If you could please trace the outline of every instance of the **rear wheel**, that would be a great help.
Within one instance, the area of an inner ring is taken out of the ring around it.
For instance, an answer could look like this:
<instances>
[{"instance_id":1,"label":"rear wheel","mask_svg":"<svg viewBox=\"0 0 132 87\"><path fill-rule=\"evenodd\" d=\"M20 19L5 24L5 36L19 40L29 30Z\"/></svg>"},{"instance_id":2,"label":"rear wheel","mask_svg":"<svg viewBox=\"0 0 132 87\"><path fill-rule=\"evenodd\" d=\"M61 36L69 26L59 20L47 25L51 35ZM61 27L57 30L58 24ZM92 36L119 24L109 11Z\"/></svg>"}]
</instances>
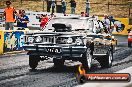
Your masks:
<instances>
[{"instance_id":1,"label":"rear wheel","mask_svg":"<svg viewBox=\"0 0 132 87\"><path fill-rule=\"evenodd\" d=\"M112 65L113 57L113 53L114 52L110 51L106 54L107 55L102 57L104 58L100 58L99 61L100 64L102 68L110 68Z\"/></svg>"},{"instance_id":2,"label":"rear wheel","mask_svg":"<svg viewBox=\"0 0 132 87\"><path fill-rule=\"evenodd\" d=\"M81 61L83 66L85 70L90 70L91 69L92 61L92 57L91 50L88 48L85 53L84 52L83 59Z\"/></svg>"},{"instance_id":3,"label":"rear wheel","mask_svg":"<svg viewBox=\"0 0 132 87\"><path fill-rule=\"evenodd\" d=\"M113 52L114 54L116 50L116 46L112 46Z\"/></svg>"},{"instance_id":4,"label":"rear wheel","mask_svg":"<svg viewBox=\"0 0 132 87\"><path fill-rule=\"evenodd\" d=\"M55 67L63 67L64 65L64 60L62 59L55 59L54 57L53 62Z\"/></svg>"},{"instance_id":5,"label":"rear wheel","mask_svg":"<svg viewBox=\"0 0 132 87\"><path fill-rule=\"evenodd\" d=\"M35 69L37 66L39 61L39 57L38 56L30 55L29 56L29 65L31 69Z\"/></svg>"},{"instance_id":6,"label":"rear wheel","mask_svg":"<svg viewBox=\"0 0 132 87\"><path fill-rule=\"evenodd\" d=\"M131 42L128 42L128 47L131 47Z\"/></svg>"}]
</instances>

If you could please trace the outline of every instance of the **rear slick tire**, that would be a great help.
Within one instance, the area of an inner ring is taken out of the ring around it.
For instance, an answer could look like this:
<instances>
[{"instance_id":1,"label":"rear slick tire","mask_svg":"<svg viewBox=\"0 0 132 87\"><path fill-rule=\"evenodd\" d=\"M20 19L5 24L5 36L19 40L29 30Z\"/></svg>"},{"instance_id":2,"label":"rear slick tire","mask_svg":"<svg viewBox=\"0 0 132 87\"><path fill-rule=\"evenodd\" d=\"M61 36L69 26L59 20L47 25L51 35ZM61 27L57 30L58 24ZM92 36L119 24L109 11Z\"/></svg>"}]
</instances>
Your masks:
<instances>
[{"instance_id":1,"label":"rear slick tire","mask_svg":"<svg viewBox=\"0 0 132 87\"><path fill-rule=\"evenodd\" d=\"M102 68L110 68L112 65L113 57L113 53L114 52L110 51L105 55L107 56L103 56L103 58L99 60L100 64Z\"/></svg>"},{"instance_id":2,"label":"rear slick tire","mask_svg":"<svg viewBox=\"0 0 132 87\"><path fill-rule=\"evenodd\" d=\"M130 42L128 42L128 47L132 47L131 46L132 43Z\"/></svg>"},{"instance_id":3,"label":"rear slick tire","mask_svg":"<svg viewBox=\"0 0 132 87\"><path fill-rule=\"evenodd\" d=\"M56 58L53 59L54 67L59 68L63 67L64 65L64 60L62 59L54 59Z\"/></svg>"}]
</instances>

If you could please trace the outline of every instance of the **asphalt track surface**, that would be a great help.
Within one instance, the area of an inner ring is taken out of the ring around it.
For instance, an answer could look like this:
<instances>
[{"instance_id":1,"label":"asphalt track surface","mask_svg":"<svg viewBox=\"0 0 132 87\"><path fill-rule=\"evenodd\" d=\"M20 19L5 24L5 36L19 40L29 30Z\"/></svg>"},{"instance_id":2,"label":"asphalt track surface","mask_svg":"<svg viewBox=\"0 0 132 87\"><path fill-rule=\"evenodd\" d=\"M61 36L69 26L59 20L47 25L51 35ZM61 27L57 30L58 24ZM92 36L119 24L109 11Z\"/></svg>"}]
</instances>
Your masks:
<instances>
[{"instance_id":1,"label":"asphalt track surface","mask_svg":"<svg viewBox=\"0 0 132 87\"><path fill-rule=\"evenodd\" d=\"M62 69L59 69L55 68L53 62L52 64L52 59L45 61L40 62L37 68L37 70L33 71L32 71L28 65L28 55L25 54L27 53L20 53L22 54L13 55L2 57L0 57L0 87L73 87L79 85L76 79L75 72L76 74L77 66L82 63L78 62L67 61L66 60L65 65ZM118 40L118 45L115 53L114 54L114 59L112 68L102 69L97 61L94 61L94 63L92 66L92 70L88 73L112 73L126 68L132 66L132 48L128 48L127 45L127 36L115 36Z\"/></svg>"}]
</instances>

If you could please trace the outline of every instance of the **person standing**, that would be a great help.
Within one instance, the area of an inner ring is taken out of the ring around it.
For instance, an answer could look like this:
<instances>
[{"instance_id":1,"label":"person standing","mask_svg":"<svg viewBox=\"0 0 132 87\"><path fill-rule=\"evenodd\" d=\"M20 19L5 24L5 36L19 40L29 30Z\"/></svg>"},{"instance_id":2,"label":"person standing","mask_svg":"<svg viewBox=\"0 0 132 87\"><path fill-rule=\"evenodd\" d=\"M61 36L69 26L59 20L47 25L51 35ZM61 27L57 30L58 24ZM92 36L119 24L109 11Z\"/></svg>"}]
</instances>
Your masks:
<instances>
[{"instance_id":1,"label":"person standing","mask_svg":"<svg viewBox=\"0 0 132 87\"><path fill-rule=\"evenodd\" d=\"M53 0L51 5L52 9L52 13L53 15L55 11L53 10L55 10L55 6L56 6L55 0Z\"/></svg>"},{"instance_id":2,"label":"person standing","mask_svg":"<svg viewBox=\"0 0 132 87\"><path fill-rule=\"evenodd\" d=\"M41 29L43 29L48 21L49 19L47 15L48 14L42 16L44 17L41 19L40 28Z\"/></svg>"},{"instance_id":3,"label":"person standing","mask_svg":"<svg viewBox=\"0 0 132 87\"><path fill-rule=\"evenodd\" d=\"M104 17L103 21L102 21L105 27L105 31L107 31L107 33L110 33L110 23L109 16L105 14Z\"/></svg>"},{"instance_id":4,"label":"person standing","mask_svg":"<svg viewBox=\"0 0 132 87\"><path fill-rule=\"evenodd\" d=\"M62 0L62 13L65 14L66 12L66 4L65 0Z\"/></svg>"},{"instance_id":5,"label":"person standing","mask_svg":"<svg viewBox=\"0 0 132 87\"><path fill-rule=\"evenodd\" d=\"M112 34L114 30L115 26L114 28L114 21L113 16L109 16L110 24L110 33Z\"/></svg>"},{"instance_id":6,"label":"person standing","mask_svg":"<svg viewBox=\"0 0 132 87\"><path fill-rule=\"evenodd\" d=\"M50 10L52 2L51 0L46 0L47 4L47 12L50 12Z\"/></svg>"},{"instance_id":7,"label":"person standing","mask_svg":"<svg viewBox=\"0 0 132 87\"><path fill-rule=\"evenodd\" d=\"M1 16L1 17L5 17L5 30L10 30L8 29L13 30L14 26L15 19L15 15L19 16L20 15L16 12L15 8L10 6L11 5L11 1L6 1L6 3L7 7L5 8L4 12Z\"/></svg>"},{"instance_id":8,"label":"person standing","mask_svg":"<svg viewBox=\"0 0 132 87\"><path fill-rule=\"evenodd\" d=\"M23 9L21 12L21 16L17 18L18 23L17 26L18 27L27 28L27 23L29 23L29 19L28 16L25 15L25 11Z\"/></svg>"},{"instance_id":9,"label":"person standing","mask_svg":"<svg viewBox=\"0 0 132 87\"><path fill-rule=\"evenodd\" d=\"M20 23L20 17L16 17L17 27L19 27ZM19 10L19 14L21 17L21 14L22 10Z\"/></svg>"},{"instance_id":10,"label":"person standing","mask_svg":"<svg viewBox=\"0 0 132 87\"><path fill-rule=\"evenodd\" d=\"M70 4L71 10L71 14L75 14L76 3L75 0L71 0L70 2L71 6Z\"/></svg>"}]
</instances>

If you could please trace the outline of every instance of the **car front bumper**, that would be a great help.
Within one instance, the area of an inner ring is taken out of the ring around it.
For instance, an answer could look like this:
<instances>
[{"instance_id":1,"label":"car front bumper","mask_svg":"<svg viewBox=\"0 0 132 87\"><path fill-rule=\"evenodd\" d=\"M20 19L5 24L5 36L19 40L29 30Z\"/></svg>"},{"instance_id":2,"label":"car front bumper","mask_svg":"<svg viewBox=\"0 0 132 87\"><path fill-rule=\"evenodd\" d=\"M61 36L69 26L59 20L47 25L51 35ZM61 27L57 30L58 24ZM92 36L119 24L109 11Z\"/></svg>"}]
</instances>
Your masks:
<instances>
[{"instance_id":1,"label":"car front bumper","mask_svg":"<svg viewBox=\"0 0 132 87\"><path fill-rule=\"evenodd\" d=\"M40 45L36 46L32 45L24 45L23 48L24 46L24 50L28 51L28 55L35 55L42 56L46 56L53 57L51 56L59 57L63 57L61 56L66 57L82 57L82 55L83 55L87 48L86 46L55 46L57 45L53 46L46 46Z\"/></svg>"}]
</instances>

